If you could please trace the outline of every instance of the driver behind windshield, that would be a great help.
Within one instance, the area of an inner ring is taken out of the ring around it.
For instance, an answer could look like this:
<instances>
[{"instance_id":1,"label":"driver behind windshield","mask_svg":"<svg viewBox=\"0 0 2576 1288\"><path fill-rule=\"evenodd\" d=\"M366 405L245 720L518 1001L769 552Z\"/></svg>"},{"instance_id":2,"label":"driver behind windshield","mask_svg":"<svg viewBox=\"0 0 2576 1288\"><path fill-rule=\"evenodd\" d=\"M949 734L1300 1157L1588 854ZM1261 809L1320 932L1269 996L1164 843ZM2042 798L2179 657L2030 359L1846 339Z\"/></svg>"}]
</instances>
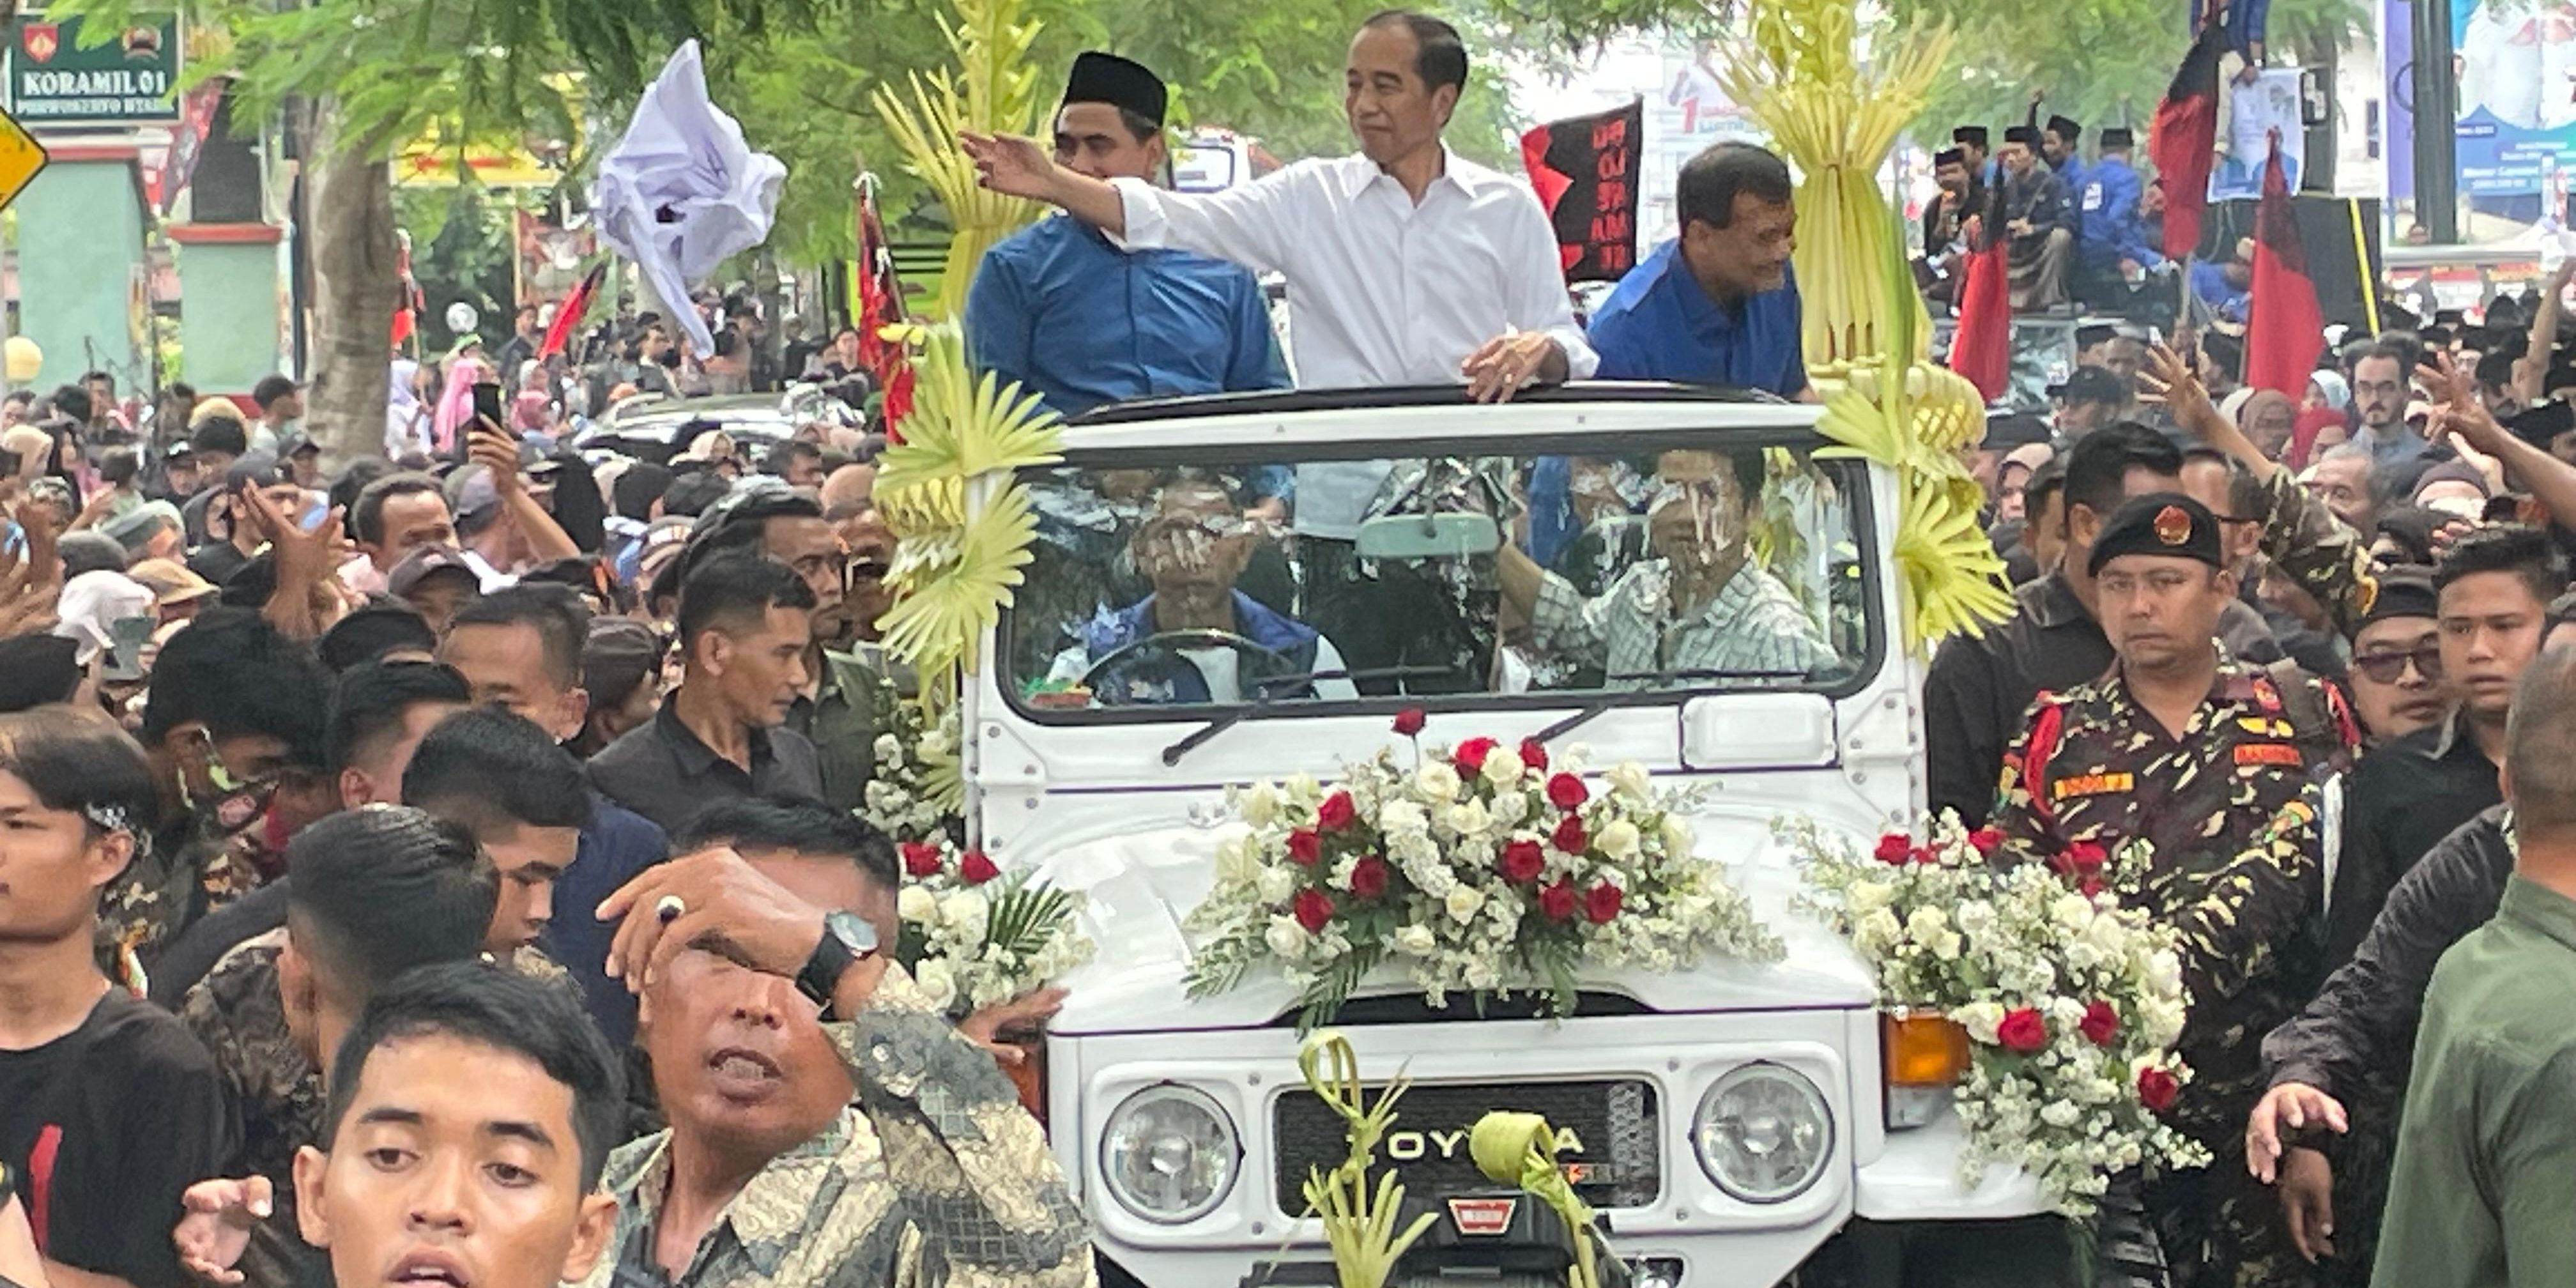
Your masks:
<instances>
[{"instance_id":1,"label":"driver behind windshield","mask_svg":"<svg viewBox=\"0 0 2576 1288\"><path fill-rule=\"evenodd\" d=\"M1236 587L1256 549L1258 534L1240 515L1229 489L1216 480L1184 478L1166 483L1157 493L1151 514L1130 541L1134 565L1153 589L1141 599L1119 610L1104 609L1078 629L1079 642L1056 655L1047 684L1085 689L1106 705L1242 702L1248 688L1267 698L1356 698L1338 650L1314 628L1268 608Z\"/></svg>"},{"instance_id":2,"label":"driver behind windshield","mask_svg":"<svg viewBox=\"0 0 2576 1288\"><path fill-rule=\"evenodd\" d=\"M1803 676L1838 659L1815 619L1784 584L1753 559L1749 542L1752 507L1760 493L1761 458L1679 449L1660 455L1647 507L1647 541L1652 557L1630 567L1600 595L1587 600L1566 577L1546 570L1508 542L1498 553L1498 576L1505 600L1527 618L1539 647L1606 670L1606 689L1637 689L1665 679L1715 678L1718 671Z\"/></svg>"}]
</instances>

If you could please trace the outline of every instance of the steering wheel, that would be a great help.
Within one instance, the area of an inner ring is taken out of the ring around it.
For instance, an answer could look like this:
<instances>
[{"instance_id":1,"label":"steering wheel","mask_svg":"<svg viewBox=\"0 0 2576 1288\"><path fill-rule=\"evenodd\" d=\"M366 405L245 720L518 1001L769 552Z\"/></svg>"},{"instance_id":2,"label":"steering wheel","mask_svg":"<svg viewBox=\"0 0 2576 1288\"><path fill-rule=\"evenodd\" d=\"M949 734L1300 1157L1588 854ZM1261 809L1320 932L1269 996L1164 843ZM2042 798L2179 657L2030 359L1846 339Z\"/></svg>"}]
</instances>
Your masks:
<instances>
[{"instance_id":1,"label":"steering wheel","mask_svg":"<svg viewBox=\"0 0 2576 1288\"><path fill-rule=\"evenodd\" d=\"M1236 633L1213 629L1192 629L1158 632L1118 648L1089 665L1077 683L1103 705L1129 705L1122 696L1103 691L1094 683L1103 675L1149 649L1167 655L1173 664L1192 665L1179 654L1186 648L1226 648L1251 663L1266 663L1282 674L1293 672L1294 664L1284 655ZM1246 675L1240 686L1247 691L1257 690L1263 682L1253 676L1250 667L1239 667L1239 674Z\"/></svg>"}]
</instances>

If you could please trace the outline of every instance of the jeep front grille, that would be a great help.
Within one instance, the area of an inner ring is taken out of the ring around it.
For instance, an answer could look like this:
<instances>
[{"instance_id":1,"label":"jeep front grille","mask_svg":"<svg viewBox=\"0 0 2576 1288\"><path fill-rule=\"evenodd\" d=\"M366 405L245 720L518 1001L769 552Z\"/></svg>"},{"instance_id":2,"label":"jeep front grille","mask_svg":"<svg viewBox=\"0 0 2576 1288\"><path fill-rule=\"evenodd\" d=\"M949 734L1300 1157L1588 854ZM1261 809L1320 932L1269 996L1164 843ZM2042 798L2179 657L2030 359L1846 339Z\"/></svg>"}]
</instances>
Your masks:
<instances>
[{"instance_id":1,"label":"jeep front grille","mask_svg":"<svg viewBox=\"0 0 2576 1288\"><path fill-rule=\"evenodd\" d=\"M1596 1208L1636 1208L1656 1203L1661 1174L1659 1105L1655 1086L1639 1078L1517 1084L1417 1084L1398 1101L1396 1121L1378 1156L1378 1166L1395 1168L1411 1195L1434 1197L1494 1187L1477 1170L1468 1151L1468 1132L1488 1112L1502 1110L1538 1113L1560 1132L1560 1162L1573 1169L1578 1193ZM1310 1168L1328 1170L1347 1158L1344 1121L1301 1087L1282 1094L1273 1107L1275 1190L1279 1210L1293 1215L1305 1211L1303 1188Z\"/></svg>"}]
</instances>

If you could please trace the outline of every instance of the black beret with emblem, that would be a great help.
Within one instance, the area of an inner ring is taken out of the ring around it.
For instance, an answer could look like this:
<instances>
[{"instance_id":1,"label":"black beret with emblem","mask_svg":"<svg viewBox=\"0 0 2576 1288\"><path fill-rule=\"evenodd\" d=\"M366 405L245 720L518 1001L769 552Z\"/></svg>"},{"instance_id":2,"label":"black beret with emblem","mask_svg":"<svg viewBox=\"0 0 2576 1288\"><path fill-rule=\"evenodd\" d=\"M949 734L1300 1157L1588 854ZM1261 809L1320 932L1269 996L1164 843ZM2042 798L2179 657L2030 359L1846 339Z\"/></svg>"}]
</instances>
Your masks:
<instances>
[{"instance_id":1,"label":"black beret with emblem","mask_svg":"<svg viewBox=\"0 0 2576 1288\"><path fill-rule=\"evenodd\" d=\"M2225 567L2217 520L2205 507L2181 493L2161 492L2130 499L2120 506L2097 535L2088 559L2088 575L2098 576L2109 560L2125 555L2142 554L2193 559L2217 568Z\"/></svg>"},{"instance_id":2,"label":"black beret with emblem","mask_svg":"<svg viewBox=\"0 0 2576 1288\"><path fill-rule=\"evenodd\" d=\"M2364 615L2361 625L2394 618L2438 618L2437 598L2430 569L2418 566L2401 565L2384 569L2376 575L2377 593Z\"/></svg>"},{"instance_id":3,"label":"black beret with emblem","mask_svg":"<svg viewBox=\"0 0 2576 1288\"><path fill-rule=\"evenodd\" d=\"M1104 103L1129 111L1159 127L1165 123L1169 93L1164 82L1147 68L1129 59L1098 51L1085 51L1074 60L1064 98L1065 103Z\"/></svg>"}]
</instances>

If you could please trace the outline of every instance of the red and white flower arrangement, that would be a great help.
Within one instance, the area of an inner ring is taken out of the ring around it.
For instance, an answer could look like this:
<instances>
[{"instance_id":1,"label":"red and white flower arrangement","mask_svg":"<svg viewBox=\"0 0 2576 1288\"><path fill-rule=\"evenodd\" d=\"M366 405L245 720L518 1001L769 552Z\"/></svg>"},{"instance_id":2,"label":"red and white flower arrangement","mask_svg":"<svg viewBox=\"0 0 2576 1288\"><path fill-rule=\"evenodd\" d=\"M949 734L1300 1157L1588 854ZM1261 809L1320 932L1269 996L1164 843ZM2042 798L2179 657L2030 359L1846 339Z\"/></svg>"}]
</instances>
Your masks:
<instances>
[{"instance_id":1,"label":"red and white flower arrangement","mask_svg":"<svg viewBox=\"0 0 2576 1288\"><path fill-rule=\"evenodd\" d=\"M1418 749L1409 768L1387 747L1328 787L1304 776L1229 790L1229 802L1250 829L1218 847L1215 888L1188 920L1201 936L1187 980L1192 997L1234 989L1257 966L1276 966L1297 991L1305 1028L1319 1027L1381 967L1400 971L1436 1007L1458 993L1479 999L1532 993L1551 1016L1572 1013L1582 972L1628 968L1674 972L1711 953L1773 961L1783 952L1715 862L1694 856L1688 793L1655 790L1644 767L1626 762L1591 780L1580 745L1553 756L1536 741L1507 746L1489 737ZM1418 711L1400 713L1394 729L1409 738L1422 728Z\"/></svg>"},{"instance_id":2,"label":"red and white flower arrangement","mask_svg":"<svg viewBox=\"0 0 2576 1288\"><path fill-rule=\"evenodd\" d=\"M932 781L944 763L953 771L957 733L953 717L925 729L913 703L889 703L897 712L894 728L875 743L878 773L868 786L860 817L895 839L902 872L896 907L903 937L894 954L931 1000L956 1017L1022 997L1092 959L1097 945L1079 930L1083 895L1036 880L1028 869L1006 871L985 853L961 847L962 819L940 808Z\"/></svg>"},{"instance_id":3,"label":"red and white flower arrangement","mask_svg":"<svg viewBox=\"0 0 2576 1288\"><path fill-rule=\"evenodd\" d=\"M1906 1012L1937 1012L1966 1030L1971 1058L1954 1100L1971 1145L1962 1158L1962 1181L1973 1186L1992 1163L2016 1164L2069 1216L2091 1212L2113 1173L2133 1167L2174 1168L2207 1165L2208 1152L2172 1128L2163 1118L2191 1074L2174 1049L2189 1007L2176 932L2121 901L2114 875L2143 865L2143 844L2114 855L2082 842L2042 864L1993 862L2001 837L1990 829L1968 830L1946 813L1925 840L1889 833L1865 856L1825 838L1810 821L1785 822L1779 832L1803 858L1811 891L1807 899L1875 968L1883 1004Z\"/></svg>"}]
</instances>

